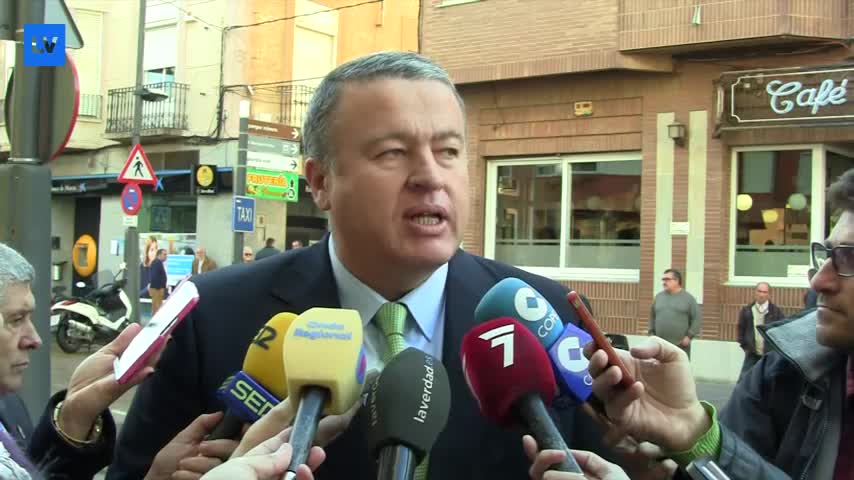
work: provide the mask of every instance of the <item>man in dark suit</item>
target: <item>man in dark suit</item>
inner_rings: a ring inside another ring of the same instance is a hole
[[[432,480],[523,480],[530,466],[522,448],[521,433],[499,429],[484,419],[466,385],[460,360],[461,339],[474,325],[474,308],[485,293],[502,278],[515,276],[531,284],[553,304],[564,321],[579,322],[564,298],[566,289],[555,282],[463,251],[459,248],[469,212],[469,189],[463,103],[444,70],[416,53],[384,52],[357,59],[338,67],[325,78],[314,95],[303,129],[306,175],[316,205],[330,213],[332,234],[311,247],[293,250],[261,262],[232,266],[196,278],[201,302],[175,332],[156,373],[138,389],[119,440],[115,461],[108,474],[109,479],[141,478],[158,449],[198,415],[222,408],[214,395],[224,378],[240,369],[245,350],[261,325],[280,311],[299,313],[316,306],[358,309],[363,321],[368,368],[383,368],[389,333],[375,318],[390,305],[404,306],[405,322],[401,332],[408,344],[440,357],[448,372],[453,401],[447,426],[432,449],[427,472]],[[366,448],[360,422],[356,421],[327,448],[327,460],[317,472],[317,479],[375,478],[375,465]],[[557,402],[557,421],[572,448],[605,451],[592,420],[565,400]]]

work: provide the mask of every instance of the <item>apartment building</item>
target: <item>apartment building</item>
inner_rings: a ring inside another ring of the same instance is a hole
[[[838,174],[854,166],[854,131],[847,84],[853,68],[848,40],[854,31],[854,2],[843,0],[592,0],[583,2],[500,0],[426,0],[421,15],[422,52],[448,69],[466,101],[473,219],[465,234],[465,249],[556,279],[590,296],[596,316],[608,332],[645,336],[652,299],[661,288],[660,274],[670,266],[684,271],[686,288],[703,304],[703,337],[694,347],[695,368],[701,376],[734,379],[743,358],[735,343],[738,309],[751,300],[756,281],[769,281],[773,300],[790,313],[802,307],[810,262],[809,243],[823,240],[835,220],[825,206],[824,189]]]
[[[140,238],[155,235],[172,254],[184,247],[206,246],[208,255],[222,265],[231,264],[233,245],[231,231],[232,175],[236,164],[240,103],[248,100],[251,119],[299,127],[318,80],[336,65],[353,57],[383,49],[417,50],[418,0],[391,0],[366,3],[338,0],[148,0],[146,6],[143,88],[152,93],[143,104],[141,142],[161,183],[155,188],[143,187],[143,205],[138,215]],[[129,154],[133,122],[139,4],[137,0],[69,0],[69,4],[84,41],[84,48],[70,51],[80,82],[80,104],[78,120],[65,152],[49,164],[53,175],[52,219],[53,261],[63,278],[54,283],[69,287],[82,278],[72,266],[73,245],[84,235],[92,237],[97,248],[97,272],[116,271],[122,259],[125,226],[120,201],[123,186],[115,181]],[[313,203],[302,178],[296,203],[257,198],[255,232],[244,234],[244,244],[259,249],[267,236],[275,238],[280,249],[293,238],[308,244],[326,232],[326,217]],[[215,165],[217,193],[202,196],[194,186],[194,169],[198,165]],[[0,52],[0,66],[7,80],[15,65],[12,45]],[[0,155],[8,155],[9,147],[5,129],[0,127]]]

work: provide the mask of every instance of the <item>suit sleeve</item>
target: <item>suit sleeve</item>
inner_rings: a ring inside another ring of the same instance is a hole
[[[113,456],[113,452],[116,435],[116,427],[109,409],[102,413],[103,422],[103,428],[100,439],[92,445],[83,447],[75,447],[64,440],[56,430],[53,423],[53,413],[57,404],[65,398],[66,391],[63,390],[54,395],[49,401],[34,431],[29,445],[27,454],[32,462],[37,465],[44,478],[54,478],[68,480],[90,480],[102,469],[109,464]]]
[[[178,433],[202,413],[200,376],[198,356],[195,338],[195,312],[192,312],[176,329],[153,374],[139,386],[118,439],[114,461],[107,473],[107,480],[136,480],[144,478],[156,454]]]
[[[745,339],[746,333],[746,328],[745,307],[742,308],[739,313],[737,329],[737,341],[742,348],[746,348],[747,346]]]

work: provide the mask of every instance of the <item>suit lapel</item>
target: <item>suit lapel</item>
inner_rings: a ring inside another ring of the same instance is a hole
[[[328,243],[329,233],[323,239],[310,247],[293,250],[285,255],[289,257],[281,266],[271,289],[271,295],[280,301],[284,301],[287,307],[283,311],[289,311],[299,314],[312,307],[340,308],[337,287],[331,268],[331,263],[328,252]]]

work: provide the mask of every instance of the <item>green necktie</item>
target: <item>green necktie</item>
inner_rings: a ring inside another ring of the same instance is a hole
[[[407,346],[404,335],[404,329],[408,311],[404,304],[390,302],[382,305],[374,318],[377,325],[385,336],[387,347],[383,357],[385,365],[395,356],[407,348]],[[427,476],[427,468],[429,461],[429,453],[424,459],[416,468],[414,476],[414,480],[426,480]]]

